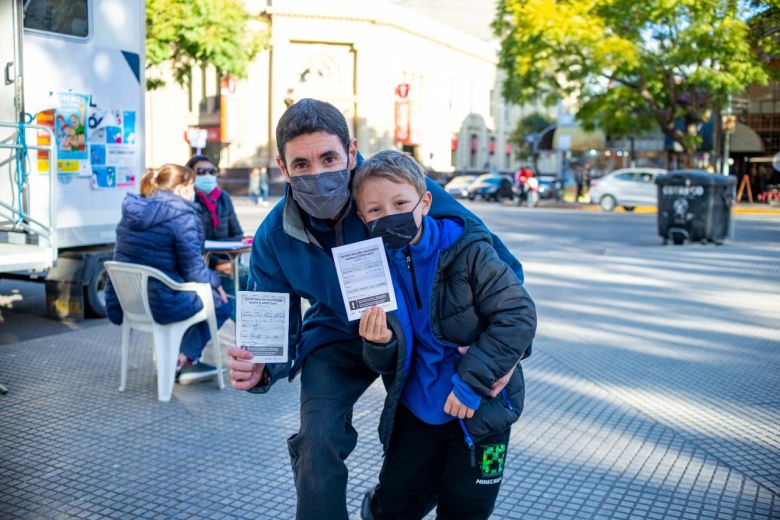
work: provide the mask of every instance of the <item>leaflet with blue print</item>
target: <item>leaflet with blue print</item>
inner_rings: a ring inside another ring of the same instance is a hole
[[[288,359],[289,301],[289,293],[280,293],[245,291],[238,291],[237,296],[236,329],[236,342],[239,347],[253,354],[252,363],[286,363]]]
[[[351,321],[359,319],[364,311],[373,306],[382,307],[386,312],[398,309],[383,243],[381,238],[374,238],[368,240],[333,248],[332,252],[343,298],[348,318]]]

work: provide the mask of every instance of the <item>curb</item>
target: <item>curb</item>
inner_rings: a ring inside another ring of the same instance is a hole
[[[756,215],[773,215],[780,216],[780,208],[775,209],[765,208],[738,207],[734,209],[735,214]]]
[[[733,214],[748,215],[753,215],[776,216],[780,217],[780,208],[741,207],[737,207],[733,209]],[[570,210],[596,212],[603,212],[599,206],[594,204],[583,204],[579,205],[571,204],[557,204],[543,205],[539,204],[538,208],[566,209]],[[657,213],[657,208],[652,206],[637,206],[631,213],[653,214]],[[629,213],[621,207],[616,207],[612,213],[618,213],[620,212]]]

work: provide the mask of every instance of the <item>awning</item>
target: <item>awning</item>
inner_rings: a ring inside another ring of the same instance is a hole
[[[604,133],[598,129],[588,132],[578,126],[565,126],[556,128],[553,137],[553,149],[558,150],[584,151],[595,150],[603,150],[606,146],[606,138]]]
[[[761,157],[753,157],[747,158],[747,161],[751,163],[771,163],[775,162],[775,157],[773,156],[763,156]]]
[[[732,153],[741,153],[764,152],[764,143],[758,135],[753,129],[746,125],[738,122],[735,131],[731,136],[730,145],[730,149]]]

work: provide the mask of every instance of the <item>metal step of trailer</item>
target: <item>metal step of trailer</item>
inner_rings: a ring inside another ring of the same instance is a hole
[[[53,253],[50,247],[26,244],[0,243],[0,273],[25,270],[40,270],[52,267],[52,263]]]

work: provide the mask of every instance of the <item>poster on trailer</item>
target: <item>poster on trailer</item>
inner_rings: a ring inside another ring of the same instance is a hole
[[[85,95],[72,93],[60,93],[55,116],[55,131],[57,146],[58,159],[79,161],[88,159],[86,143],[87,139],[87,111],[89,104],[89,97]]]

